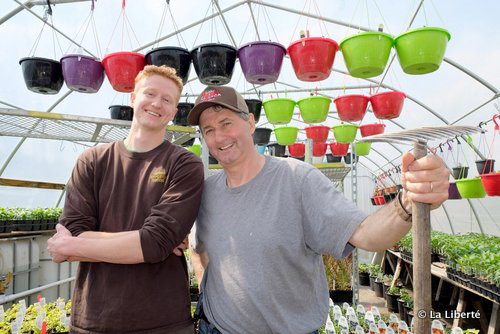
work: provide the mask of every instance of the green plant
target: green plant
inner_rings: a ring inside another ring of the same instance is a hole
[[[323,259],[325,268],[325,272],[328,286],[330,290],[351,290],[352,288],[351,275],[352,277],[352,255],[340,260],[333,257],[329,255],[323,255]]]
[[[378,277],[381,273],[382,275],[382,269],[380,265],[376,264],[370,264],[369,266],[368,264],[370,276],[374,277]]]
[[[369,265],[364,263],[358,263],[358,269],[359,273],[368,273],[369,271]]]
[[[387,293],[393,295],[400,295],[401,291],[400,293],[401,289],[399,287],[395,286],[394,286],[387,289]]]

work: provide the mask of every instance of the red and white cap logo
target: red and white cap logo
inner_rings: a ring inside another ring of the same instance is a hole
[[[219,90],[215,89],[210,89],[212,90],[204,91],[201,95],[201,101],[205,102],[206,101],[211,101],[218,97],[222,96],[222,95]]]

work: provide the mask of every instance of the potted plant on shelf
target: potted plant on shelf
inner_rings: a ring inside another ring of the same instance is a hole
[[[359,284],[363,286],[368,286],[370,285],[369,274],[369,265],[364,263],[359,263],[358,266]]]
[[[398,299],[401,295],[399,287],[393,286],[394,287],[389,287],[386,292],[386,297],[388,311],[396,313],[399,312]]]
[[[324,255],[323,259],[325,267],[325,271],[330,297],[335,303],[344,303],[342,302],[352,303],[353,295],[351,275],[352,277],[352,255],[340,260],[328,255]]]
[[[380,265],[376,264],[370,264],[368,269],[369,271],[369,276],[370,286],[372,290],[374,290],[374,286],[375,280],[378,276],[382,274],[381,267]]]

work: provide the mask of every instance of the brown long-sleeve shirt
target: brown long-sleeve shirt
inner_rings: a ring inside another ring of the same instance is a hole
[[[186,259],[172,254],[173,249],[181,243],[190,230],[197,215],[203,187],[203,165],[195,155],[180,147],[167,142],[148,152],[140,153],[127,151],[122,141],[94,147],[86,151],[79,157],[68,184],[64,210],[60,222],[68,228],[74,236],[86,231],[117,232],[139,230],[145,263],[132,265],[101,263],[80,263],[78,270],[73,299],[72,320],[72,331],[79,333],[166,333],[172,330],[186,326],[191,322]]]

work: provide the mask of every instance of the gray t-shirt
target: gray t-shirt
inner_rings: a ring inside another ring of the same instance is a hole
[[[197,222],[196,237],[196,251],[208,251],[209,261],[202,284],[204,308],[207,319],[223,333],[255,334],[278,333],[310,333],[326,322],[328,307],[328,292],[321,254],[326,253],[339,258],[346,256],[353,248],[348,242],[355,229],[367,216],[333,187],[333,183],[314,167],[295,159],[277,158],[266,156],[265,164],[259,174],[249,182],[239,187],[231,188],[227,186],[225,173],[221,172],[206,180]]]

